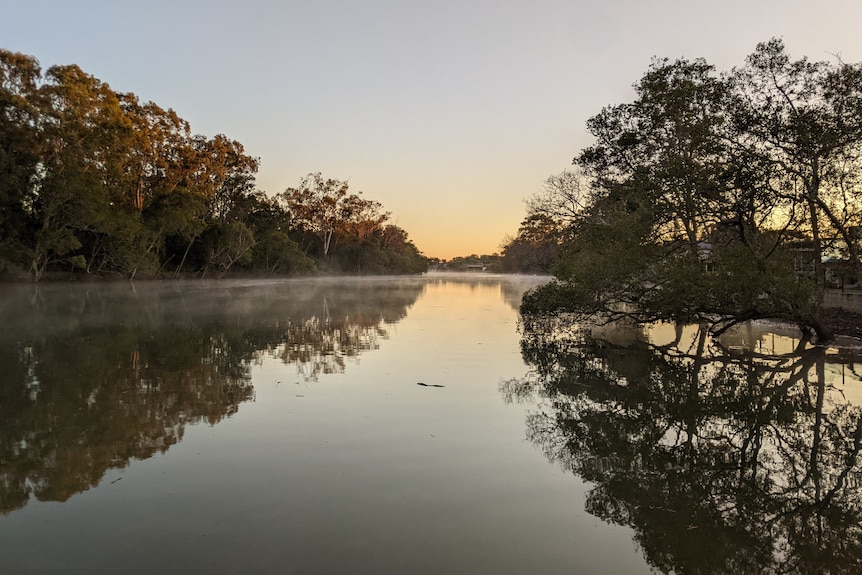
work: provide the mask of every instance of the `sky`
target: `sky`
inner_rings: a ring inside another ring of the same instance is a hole
[[[721,72],[742,64],[758,43],[780,36],[794,59],[862,61],[862,0],[520,0],[251,0],[235,1],[213,0],[0,0],[0,48],[35,56],[44,69],[56,64],[75,64],[115,89],[175,110],[200,135],[223,134],[242,143],[247,153],[261,159],[257,187],[271,194],[281,193],[311,171],[349,182],[351,191],[380,202],[426,256],[443,258],[499,252],[506,238],[515,234],[525,214],[524,199],[540,190],[545,179],[570,167],[574,156],[593,141],[584,123],[604,107],[633,100],[632,85],[645,73],[653,57],[704,58]]]

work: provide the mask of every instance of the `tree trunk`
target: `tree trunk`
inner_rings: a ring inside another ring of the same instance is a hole
[[[805,182],[807,195],[807,199],[809,210],[809,216],[811,220],[811,230],[815,253],[814,264],[814,269],[816,285],[823,286],[825,282],[825,278],[822,269],[822,244],[820,234],[818,217],[819,184],[818,163],[816,159],[812,161],[812,173],[810,179]]]
[[[179,276],[186,260],[187,255],[194,242],[198,236],[194,235],[189,242],[181,260],[177,268],[175,273],[175,277]]]
[[[847,226],[843,225],[825,203],[818,197],[818,205],[832,224],[833,228],[837,231],[846,244],[850,261],[858,281],[862,280],[862,263],[860,260],[859,252],[855,242],[855,238],[853,238]]]

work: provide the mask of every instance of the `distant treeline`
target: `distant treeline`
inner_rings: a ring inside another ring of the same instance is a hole
[[[212,138],[193,134],[188,123],[171,110],[150,102],[142,103],[133,93],[120,93],[75,65],[53,66],[43,73],[36,58],[0,49],[0,276],[39,279],[56,276],[134,277],[241,273],[274,275],[317,271],[347,273],[418,273],[427,269],[427,262],[403,229],[388,223],[389,215],[379,203],[349,192],[347,183],[311,173],[296,186],[272,197],[255,187],[259,160],[245,153],[243,145],[220,134]]]
[[[468,256],[459,256],[446,260],[442,260],[434,258],[430,260],[431,267],[438,270],[455,271],[475,271],[479,270],[491,273],[499,273],[503,271],[502,264],[502,258],[500,254],[495,253],[493,254],[481,254],[483,255],[472,254]]]

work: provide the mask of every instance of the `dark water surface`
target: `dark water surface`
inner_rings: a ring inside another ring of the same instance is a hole
[[[516,309],[522,292],[545,279],[471,275],[429,275],[419,278],[169,283],[165,284],[0,286],[0,573],[651,573],[855,573],[862,565],[859,450],[862,445],[862,395],[855,351],[810,347],[775,328],[759,325],[714,342],[695,327],[582,332],[560,323],[519,326]]]

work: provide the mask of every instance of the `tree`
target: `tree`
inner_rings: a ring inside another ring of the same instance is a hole
[[[412,241],[405,230],[395,225],[389,224],[374,233],[379,239],[380,249],[384,257],[381,267],[370,271],[377,273],[418,274],[426,271],[428,267],[428,261]]]
[[[389,212],[382,211],[382,204],[376,201],[366,199],[356,194],[350,194],[341,201],[341,212],[343,220],[341,227],[342,235],[355,241],[361,242],[369,238],[376,232],[380,231],[391,216]]]
[[[507,272],[550,273],[557,259],[560,246],[565,236],[566,231],[557,220],[549,215],[537,212],[529,214],[523,220],[516,236],[505,242],[502,249],[502,270]]]
[[[540,191],[526,200],[527,215],[522,222],[516,235],[505,239],[502,246],[502,270],[508,272],[550,273],[557,259],[560,246],[568,236],[571,229],[583,216],[590,200],[590,191],[582,171],[567,170],[547,178]]]
[[[817,255],[815,261],[817,281],[823,283],[821,259],[831,240],[840,238],[857,273],[862,279],[862,264],[853,230],[862,224],[862,176],[862,64],[812,62],[804,58],[794,61],[790,59],[781,40],[773,39],[759,45],[743,67],[733,71],[730,81],[737,95],[737,105],[733,111],[735,126],[751,150],[750,154],[769,167],[768,185],[773,193],[794,205],[800,205]]]
[[[118,212],[124,215],[124,206],[112,206],[112,184],[122,180],[123,166],[132,136],[131,126],[124,114],[119,99],[109,86],[73,66],[52,66],[47,73],[47,83],[40,88],[44,106],[39,128],[42,145],[39,179],[33,189],[30,205],[34,219],[39,223],[35,234],[30,269],[37,281],[53,262],[68,262],[80,268],[88,267],[83,244],[108,231],[108,222],[122,222],[134,228],[140,228],[140,222],[131,218],[117,218]],[[139,234],[141,229],[131,229],[127,235]]]
[[[586,124],[597,140],[596,144],[582,151],[576,161],[594,181],[592,206],[600,199],[634,197],[653,212],[655,239],[672,242],[682,241],[691,254],[697,254],[697,245],[710,225],[725,218],[720,201],[732,183],[727,176],[725,144],[718,130],[724,120],[727,91],[726,84],[715,75],[713,67],[702,60],[671,62],[665,59],[654,61],[645,75],[635,86],[638,97],[635,102],[606,108]]]
[[[535,216],[545,220],[551,220],[561,227],[567,227],[578,221],[589,204],[589,189],[583,173],[579,170],[565,170],[557,174],[550,176],[544,182],[541,190],[526,200],[528,218]]]
[[[574,159],[590,181],[589,195],[579,208],[555,269],[559,281],[526,296],[523,309],[527,312],[563,308],[606,320],[625,317],[640,322],[659,320],[710,322],[717,333],[740,321],[769,318],[791,321],[827,340],[831,335],[819,320],[818,286],[793,271],[807,232],[812,234],[815,261],[819,263],[823,253],[819,231],[821,219],[843,238],[852,256],[855,252],[852,222],[858,221],[859,191],[854,182],[862,139],[862,109],[853,111],[862,98],[862,83],[855,84],[859,67],[845,66],[827,73],[825,67],[789,62],[779,41],[760,45],[744,70],[720,77],[704,60],[656,60],[636,86],[636,101],[606,108],[586,124],[597,140]]]
[[[330,270],[354,273],[416,273],[427,269],[427,261],[407,238],[407,233],[396,226],[387,224],[390,215],[379,202],[364,198],[361,193],[349,193],[348,182],[334,179],[324,179],[319,172],[306,175],[297,188],[289,188],[278,198],[290,213],[292,232],[295,237],[305,238],[308,252],[316,257],[320,266]]]
[[[254,268],[268,274],[301,273],[313,270],[315,266],[313,262],[286,233],[279,231],[270,231],[260,236],[252,250],[252,263]]]
[[[324,180],[320,172],[309,174],[302,179],[298,188],[289,188],[283,193],[282,197],[297,223],[313,234],[317,235],[321,243],[321,250],[323,257],[329,254],[333,236],[338,226],[345,221],[344,202],[348,195],[348,182],[331,179]]]
[[[10,267],[27,267],[26,254],[32,229],[35,223],[27,207],[32,200],[32,193],[39,176],[39,164],[41,157],[39,130],[42,106],[39,84],[41,73],[38,61],[33,57],[0,49],[0,271]]]
[[[252,257],[252,250],[255,244],[255,240],[251,231],[241,221],[228,223],[212,225],[207,229],[202,238],[206,253],[206,265],[203,271],[204,275],[209,268],[213,267],[223,272],[228,272],[234,264],[242,264],[250,262]]]
[[[242,144],[225,136],[192,135],[190,125],[171,109],[140,100],[133,93],[120,93],[74,64],[53,66],[43,74],[36,58],[0,49],[0,274],[24,275],[25,269],[36,282],[52,271],[133,277],[140,273],[159,274],[169,266],[178,274],[188,270],[205,273],[207,269],[259,269],[269,273],[294,273],[314,268],[310,255],[325,261],[326,269],[348,271],[414,269],[425,259],[406,238],[389,254],[385,237],[399,235],[386,227],[390,216],[380,203],[349,192],[347,183],[311,174],[280,196],[269,198],[255,186],[259,160],[247,154]],[[331,256],[338,245],[338,257]]]
[[[255,177],[258,167],[258,160],[245,154],[243,145],[222,135],[209,139],[196,135],[191,142],[193,160],[183,182],[183,187],[203,202],[204,208],[200,215],[201,221],[191,220],[185,227],[173,229],[173,237],[180,236],[186,243],[176,269],[176,274],[181,273],[185,265],[189,252],[205,231],[212,229],[204,250],[208,255],[204,256],[203,268],[212,264],[213,241],[225,240],[224,230],[226,225],[239,224],[252,234],[250,242],[254,244],[254,236],[245,223],[257,203],[253,198],[256,194]],[[233,225],[231,229],[238,230],[237,226]],[[172,230],[164,230],[167,234]],[[215,247],[216,252],[222,251]]]

